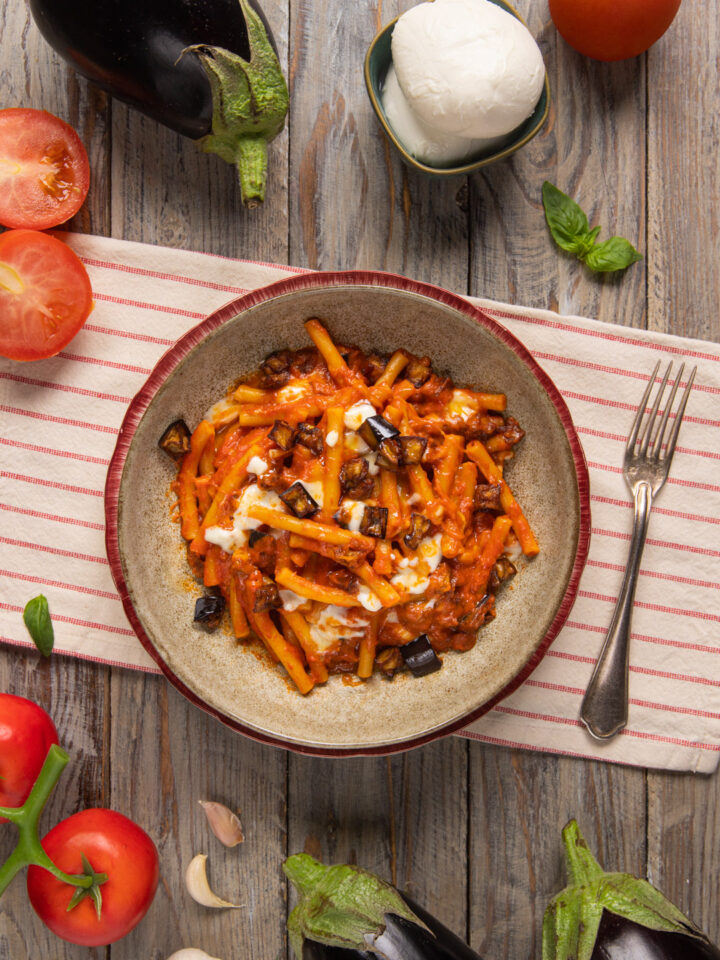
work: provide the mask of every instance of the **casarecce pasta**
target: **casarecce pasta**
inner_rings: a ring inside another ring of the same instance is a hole
[[[161,443],[180,462],[175,487],[190,566],[209,591],[196,607],[196,619],[216,621],[225,600],[233,633],[239,641],[256,634],[304,695],[334,673],[353,673],[363,681],[378,673],[389,676],[406,666],[418,676],[440,668],[438,653],[471,649],[480,627],[495,616],[495,596],[500,584],[516,572],[511,557],[520,550],[530,558],[540,549],[529,523],[502,472],[524,432],[506,412],[506,395],[462,387],[433,372],[430,360],[399,349],[386,360],[355,347],[338,346],[318,319],[305,322],[313,347],[274,353],[212,408],[191,434],[178,423],[169,427]]]

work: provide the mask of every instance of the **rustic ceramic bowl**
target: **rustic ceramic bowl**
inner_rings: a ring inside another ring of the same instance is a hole
[[[572,607],[589,542],[588,478],[584,458],[567,409],[556,388],[523,347],[510,333],[462,298],[435,287],[389,274],[360,272],[308,273],[262,288],[223,307],[188,333],[162,358],[128,410],[111,463],[106,490],[107,548],[113,574],[129,619],[140,640],[171,682],[186,696],[230,726],[256,739],[309,753],[336,755],[386,753],[408,748],[457,729],[481,715],[524,680],[541,659]],[[522,566],[511,587],[499,595],[497,618],[481,631],[479,643],[468,653],[444,655],[443,669],[422,679],[399,673],[391,683],[379,677],[351,685],[336,676],[303,698],[255,646],[236,642],[227,628],[207,633],[192,624],[194,603],[201,590],[190,577],[178,523],[171,521],[173,463],[158,447],[158,439],[170,422],[182,417],[192,427],[237,378],[252,371],[272,350],[308,346],[303,320],[313,316],[322,317],[337,341],[388,354],[400,346],[432,358],[435,371],[450,374],[456,383],[508,394],[508,410],[519,420],[527,434],[506,472],[538,536],[542,553]]]
[[[549,79],[546,72],[543,90],[531,116],[507,136],[502,143],[478,152],[474,157],[454,166],[434,166],[420,161],[411,154],[393,129],[384,111],[381,95],[386,75],[392,61],[391,40],[397,16],[375,36],[366,54],[364,72],[366,87],[372,105],[382,127],[406,164],[428,175],[438,178],[468,175],[486,166],[509,156],[529,142],[540,131],[548,116],[550,101]],[[511,5],[503,0],[489,0],[524,23],[523,19]]]

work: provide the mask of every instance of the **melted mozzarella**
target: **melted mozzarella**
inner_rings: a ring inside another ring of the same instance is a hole
[[[365,508],[364,502],[348,499],[343,499],[341,507],[343,519],[347,526],[347,529],[353,532],[359,532]]]
[[[239,498],[233,518],[232,526],[228,528],[217,526],[207,528],[205,532],[206,541],[220,546],[225,552],[230,553],[247,543],[247,531],[256,530],[261,526],[261,522],[248,517],[248,508],[253,505],[262,505],[285,512],[285,506],[274,491],[264,490],[252,482],[243,491]]]
[[[363,422],[370,417],[376,415],[376,411],[372,404],[363,400],[355,404],[346,411],[344,415],[344,422],[346,429],[357,431]]]
[[[345,431],[344,444],[345,448],[353,452],[362,454],[368,452],[370,448],[360,435],[354,431]]]
[[[301,381],[296,383],[290,384],[278,390],[276,395],[278,400],[284,403],[306,396],[310,391],[310,384],[306,381]]]
[[[382,608],[382,603],[380,599],[370,588],[361,583],[356,596],[364,608],[372,612],[376,612]]]
[[[296,610],[304,604],[308,603],[307,598],[303,597],[288,589],[279,589],[279,594],[282,604],[282,608],[287,611],[291,612]]]
[[[453,390],[452,397],[447,409],[449,414],[464,421],[468,420],[478,411],[479,407],[478,401],[465,391],[457,389]]]
[[[327,433],[325,440],[327,447],[335,447],[338,442],[339,438],[339,434],[336,430],[332,430]]]
[[[258,475],[264,474],[269,468],[268,463],[263,459],[257,456],[253,456],[250,460],[247,466],[247,472]]]
[[[431,537],[423,539],[420,543],[417,550],[417,556],[411,559],[405,558],[399,562],[397,571],[391,579],[391,583],[414,595],[423,594],[428,588],[430,574],[436,570],[442,558],[441,544],[442,534],[438,533]]]
[[[364,635],[367,629],[367,620],[354,618],[346,608],[335,605],[325,605],[312,611],[307,616],[310,626],[311,637],[318,650],[327,650],[333,647],[342,639],[359,639]]]

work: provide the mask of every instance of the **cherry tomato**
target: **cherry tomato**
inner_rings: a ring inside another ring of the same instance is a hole
[[[670,25],[679,8],[681,0],[549,0],[550,14],[559,32],[572,47],[586,56],[603,61],[613,61],[633,57],[645,51],[663,35]]]
[[[55,355],[64,348],[84,323],[92,307],[92,292],[88,275],[82,263],[72,250],[59,240],[47,234],[30,230],[10,230],[0,235],[0,355],[16,360],[34,360]]]
[[[61,224],[74,215],[84,202],[89,186],[89,165],[86,151],[78,135],[68,124],[46,111],[27,108],[9,108],[0,111],[0,223],[11,228],[47,229]]]
[[[58,735],[52,719],[40,706],[22,697],[3,693],[0,696],[0,806],[19,807],[24,803],[42,767],[51,744],[58,743]],[[6,822],[5,818],[0,818],[0,822]]]
[[[86,946],[100,946],[112,943],[126,935],[144,916],[153,900],[159,880],[159,867],[157,850],[152,840],[140,827],[123,815],[107,809],[86,809],[58,823],[41,842],[45,851],[61,870],[74,874],[83,874],[82,854],[86,857],[95,872],[108,874],[108,880],[100,886],[102,900],[101,915],[98,920],[94,899],[86,897],[71,910],[66,909],[76,889],[58,880],[41,867],[29,866],[27,877],[27,889],[33,908],[48,928],[64,940]]]

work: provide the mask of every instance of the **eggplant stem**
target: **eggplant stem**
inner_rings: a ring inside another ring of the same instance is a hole
[[[267,142],[263,136],[258,137],[243,137],[238,141],[237,150],[236,168],[238,172],[241,190],[242,201],[246,208],[251,209],[260,205],[264,199],[267,174]]]
[[[573,819],[563,828],[562,837],[565,849],[566,861],[568,874],[571,884],[581,886],[587,885],[603,876],[604,872],[597,860],[589,849],[576,821]]]

